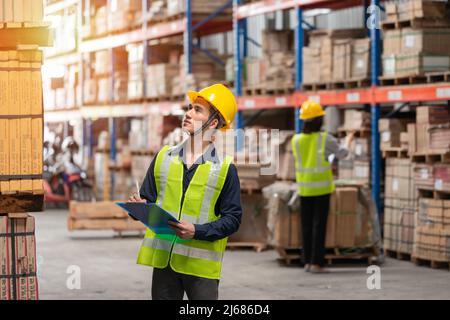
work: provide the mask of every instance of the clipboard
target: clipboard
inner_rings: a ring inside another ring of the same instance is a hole
[[[157,234],[174,235],[176,234],[174,230],[169,226],[168,222],[171,221],[176,223],[180,223],[174,216],[156,204],[152,203],[121,202],[115,204],[115,205],[117,205],[126,211],[129,215],[142,222],[146,226],[150,229]]]

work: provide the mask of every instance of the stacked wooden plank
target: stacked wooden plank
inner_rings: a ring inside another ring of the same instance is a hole
[[[126,212],[112,202],[107,201],[103,202],[78,202],[72,201],[70,204],[70,212],[68,220],[68,231],[81,230],[113,230],[118,232],[127,231],[144,231],[145,227],[141,222],[133,220]]]
[[[386,4],[387,19],[383,24],[384,29],[383,75],[381,84],[398,84],[389,79],[404,79],[409,78],[413,81],[426,81],[424,75],[429,72],[446,71],[450,70],[450,12],[443,1],[409,0],[396,3],[390,2]]]
[[[8,34],[0,43],[0,300],[38,300],[38,293],[34,219],[27,212],[42,211],[44,197],[42,176],[43,170],[43,108],[41,70],[42,62],[42,53],[37,47],[50,45],[51,41],[42,37],[44,30],[48,31],[43,20],[43,10],[42,1],[18,0],[1,0],[0,5],[0,31]]]

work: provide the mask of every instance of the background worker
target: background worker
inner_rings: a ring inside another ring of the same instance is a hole
[[[292,140],[292,148],[295,160],[296,178],[301,204],[301,217],[303,241],[303,258],[305,266],[305,271],[315,273],[324,273],[329,271],[323,268],[325,253],[325,241],[327,221],[330,203],[330,196],[335,189],[330,159],[333,155],[340,160],[348,156],[348,150],[354,137],[354,133],[348,134],[344,147],[340,147],[338,141],[331,135],[321,130],[325,113],[321,105],[313,101],[307,101],[302,104],[300,117],[303,121],[302,133],[294,136]]]
[[[147,230],[138,258],[138,263],[154,267],[152,283],[152,299],[157,300],[182,300],[185,292],[189,299],[212,300],[218,299],[218,288],[223,258],[228,236],[236,232],[240,226],[242,213],[240,198],[240,184],[236,168],[231,162],[231,157],[221,157],[211,141],[211,132],[216,129],[224,130],[229,129],[237,111],[236,99],[231,91],[220,83],[197,92],[189,91],[187,95],[190,103],[182,124],[182,129],[189,134],[189,138],[179,145],[174,147],[165,146],[157,155],[150,165],[139,195],[132,196],[129,201],[147,201],[157,204],[177,217],[182,224],[171,224],[177,236],[161,236]]]

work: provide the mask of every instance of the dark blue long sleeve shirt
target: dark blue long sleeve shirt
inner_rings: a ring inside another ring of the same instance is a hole
[[[216,221],[204,224],[196,224],[194,239],[198,240],[213,241],[219,240],[227,237],[236,232],[239,228],[241,222],[242,212],[240,193],[240,183],[235,165],[231,164],[229,168],[225,182],[215,206],[215,214],[221,218]],[[183,204],[185,194],[190,183],[200,163],[203,164],[208,160],[214,162],[218,162],[215,149],[212,145],[208,151],[189,168],[187,168],[183,154],[183,148],[178,155],[183,159],[183,194],[181,204]],[[141,197],[152,203],[155,203],[157,198],[157,190],[155,182],[154,171],[156,156],[151,163],[139,193]]]

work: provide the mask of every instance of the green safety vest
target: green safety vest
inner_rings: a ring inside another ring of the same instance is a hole
[[[327,133],[319,132],[320,133],[304,134],[298,134],[294,136],[291,142],[295,160],[296,175],[296,179],[298,186],[298,192],[300,196],[317,196],[330,194],[336,189],[333,180],[333,175],[330,163],[325,158],[325,146],[327,135]]]
[[[181,146],[170,147],[166,146],[157,154],[154,170],[155,182],[157,190],[157,199],[156,203],[167,211],[171,213],[181,221],[185,221],[195,224],[203,224],[219,220],[215,213],[215,205],[225,182],[229,167],[232,161],[232,157],[225,157],[224,161],[217,163],[209,161],[199,165],[186,191],[184,200],[181,205],[183,190],[183,164],[178,154]],[[162,269],[170,265],[173,270],[179,273],[212,279],[220,279],[222,262],[228,238],[221,239],[213,242],[190,239],[186,240],[181,239],[175,235],[157,235],[148,228],[140,250],[137,263]]]

